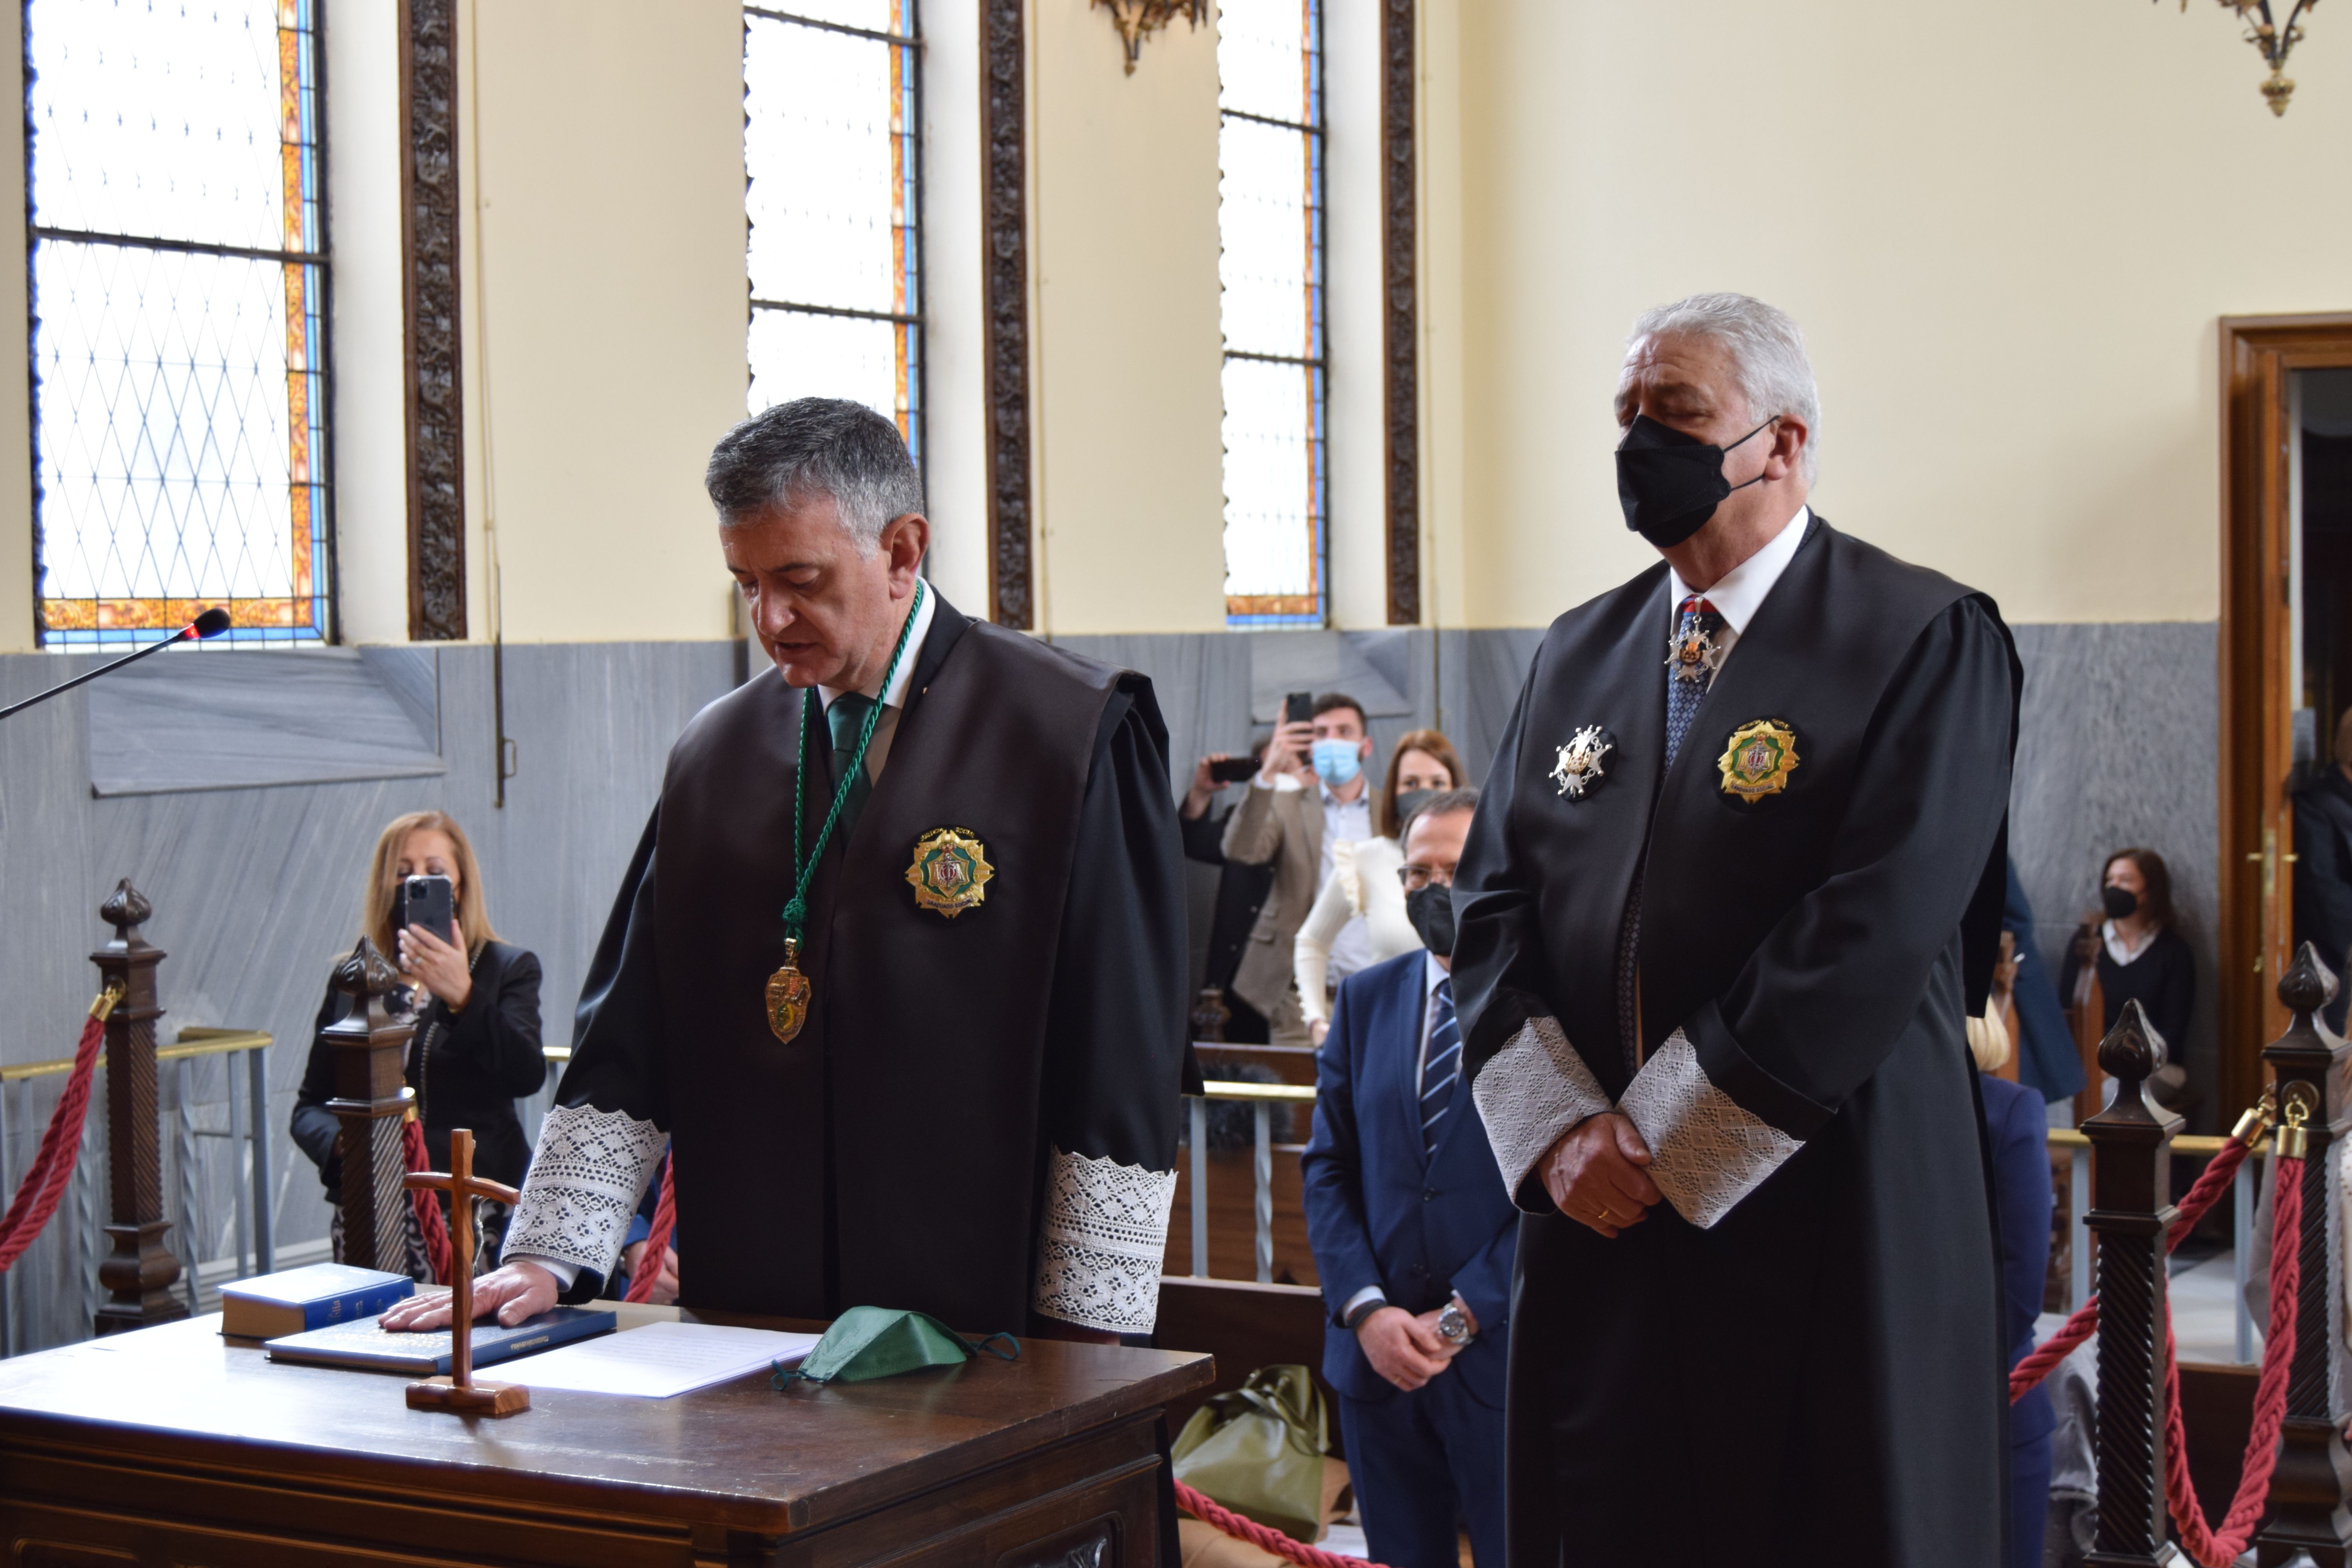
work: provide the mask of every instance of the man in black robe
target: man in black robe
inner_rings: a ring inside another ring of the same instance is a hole
[[[964,616],[918,578],[929,535],[919,479],[895,426],[858,404],[810,398],[768,409],[720,441],[706,475],[724,552],[772,667],[701,711],[680,737],[583,991],[573,1048],[506,1240],[506,1265],[475,1285],[476,1306],[509,1323],[601,1285],[666,1144],[673,1147],[683,1306],[824,1320],[859,1303],[925,1310],[966,1331],[1021,1329],[1095,1340],[1150,1331],[1171,1196],[1181,1080],[1187,1069],[1184,910],[1166,737],[1149,680]],[[803,999],[797,1019],[769,994],[782,971]],[[420,1300],[402,1323],[429,1326],[447,1310]]]
[[[1629,521],[1666,559],[1552,624],[1500,746],[1457,881],[1456,985],[1474,1093],[1521,1221],[1508,1405],[1511,1561],[1532,1567],[1651,1562],[1990,1568],[2001,1561],[2007,1450],[1999,1278],[1964,1014],[1981,1007],[1997,948],[2018,666],[1996,608],[1981,595],[1832,530],[1806,508],[1818,405],[1800,333],[1782,312],[1738,295],[1709,295],[1653,311],[1637,325],[1618,391],[1620,489]]]

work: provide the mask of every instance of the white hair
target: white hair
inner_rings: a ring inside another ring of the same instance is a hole
[[[1786,414],[1801,421],[1808,432],[1803,451],[1804,474],[1809,484],[1815,479],[1820,436],[1818,391],[1800,329],[1788,313],[1762,301],[1736,292],[1697,294],[1644,311],[1633,324],[1627,345],[1647,338],[1675,335],[1704,337],[1727,349],[1752,424]]]

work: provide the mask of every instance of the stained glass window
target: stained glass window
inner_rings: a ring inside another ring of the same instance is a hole
[[[750,411],[813,394],[856,399],[894,419],[921,464],[922,380],[919,245],[919,49],[916,0],[799,0],[787,10],[746,5],[744,55],[748,238]]]
[[[1326,364],[1323,278],[1324,165],[1319,0],[1222,0],[1219,9],[1220,129],[1224,529],[1227,620],[1234,626],[1321,625],[1325,619],[1327,561]]]
[[[215,605],[228,608],[236,641],[321,640],[328,632],[325,254],[316,0],[27,0],[25,38],[30,194],[38,611],[43,644],[54,647],[152,640]]]

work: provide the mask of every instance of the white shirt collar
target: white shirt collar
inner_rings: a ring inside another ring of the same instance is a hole
[[[1424,997],[1433,996],[1441,984],[1449,978],[1449,972],[1433,954],[1424,952]]]
[[[886,708],[901,708],[934,616],[938,600],[937,591],[926,584],[921,591],[920,601],[913,613],[913,625],[908,633],[905,648],[887,690],[878,693],[881,703]],[[820,685],[818,689],[823,704],[829,708],[839,693],[838,689]],[[878,692],[867,691],[864,694],[873,698]]]
[[[1800,510],[1768,542],[1706,590],[1703,595],[1722,617],[1725,625],[1735,635],[1742,634],[1802,542],[1810,507],[1801,505]],[[1678,606],[1693,591],[1670,566],[1671,606]]]
[[[1328,784],[1323,784],[1318,775],[1318,785],[1326,810],[1347,811],[1360,808],[1368,811],[1372,791],[1368,779],[1364,788],[1353,801],[1341,801]]]

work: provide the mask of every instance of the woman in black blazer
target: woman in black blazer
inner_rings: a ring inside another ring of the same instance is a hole
[[[478,865],[460,827],[443,813],[423,812],[397,817],[382,834],[372,860],[364,904],[370,938],[402,971],[403,986],[389,998],[395,1016],[415,1020],[404,1068],[405,1081],[415,1090],[429,1159],[435,1169],[447,1170],[450,1129],[463,1127],[474,1132],[476,1173],[519,1188],[532,1156],[515,1103],[545,1085],[539,999],[542,966],[532,952],[499,941],[489,924]],[[331,1202],[340,1198],[341,1176],[335,1149],[339,1121],[325,1107],[334,1092],[331,1051],[315,1034],[293,1117],[291,1136],[319,1167]],[[446,875],[452,882],[456,930],[438,933],[419,925],[392,930],[395,896],[404,877]],[[501,1205],[483,1204],[484,1245],[477,1268],[493,1268],[507,1218]],[[341,1016],[345,999],[330,985],[316,1025],[320,1031]],[[412,1263],[422,1263],[422,1237],[412,1237]]]

